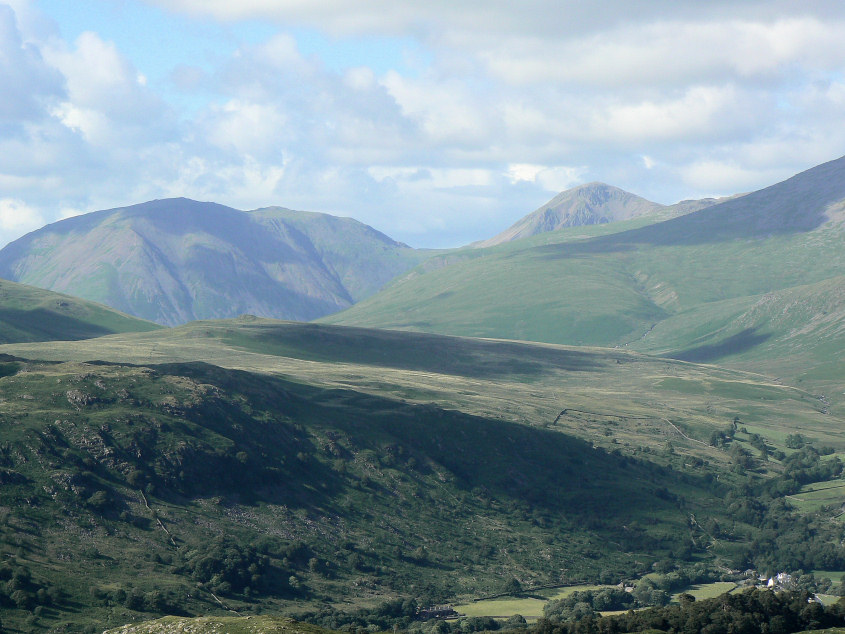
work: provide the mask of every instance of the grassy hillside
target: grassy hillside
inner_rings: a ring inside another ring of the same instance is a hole
[[[815,382],[842,377],[843,322],[845,315],[845,276],[836,276],[816,283],[791,287],[764,294],[707,303],[660,322],[647,337],[633,345],[636,349],[665,354],[692,361],[707,362],[714,360],[766,364],[777,359],[777,365],[790,375]]]
[[[474,257],[435,259],[413,275],[405,276],[376,296],[340,313],[320,320],[329,323],[418,330],[474,336],[489,336],[581,345],[636,345],[641,338],[648,337],[648,349],[657,349],[655,325],[672,317],[678,324],[672,331],[682,333],[690,310],[691,320],[712,304],[714,312],[730,308],[725,300],[751,301],[755,296],[832,279],[845,270],[841,248],[842,232],[834,226],[813,233],[771,237],[751,242],[735,241],[703,245],[687,245],[591,252],[603,237],[573,241],[567,231],[556,244],[549,235],[542,244],[515,242],[509,249],[479,250]],[[701,334],[701,324],[689,325],[690,339],[676,343],[684,348]],[[446,266],[435,267],[439,260]]]
[[[706,451],[716,460],[721,453],[685,439],[666,422],[666,418],[693,439],[706,442],[713,431],[721,429],[735,417],[778,433],[793,428],[845,448],[845,438],[837,423],[845,411],[819,400],[816,393],[781,384],[768,376],[637,354],[631,351],[457,338],[425,334],[287,322],[246,317],[233,320],[198,322],[159,332],[103,337],[93,341],[5,346],[0,350],[23,357],[62,361],[104,360],[111,362],[146,364],[203,361],[223,367],[287,377],[326,388],[348,388],[414,403],[428,403],[481,416],[546,427],[551,425],[600,444],[614,445],[613,441],[658,449],[669,439],[693,451]],[[558,418],[563,409],[574,410]]]
[[[202,365],[141,366],[31,363],[6,359],[2,380],[4,437],[0,459],[2,521],[0,528],[3,625],[120,624],[144,614],[300,610],[322,599],[348,609],[401,594],[431,602],[462,594],[495,592],[503,578],[518,577],[531,585],[645,569],[654,561],[688,551],[691,538],[704,555],[709,538],[687,522],[688,513],[719,514],[720,500],[699,477],[601,450],[563,433],[487,419],[425,405],[414,405],[348,390],[329,390]],[[638,528],[620,532],[621,524]]]
[[[845,564],[833,543],[842,531],[829,507],[788,511],[783,498],[805,484],[835,477],[836,452],[845,453],[841,420],[813,395],[757,375],[621,351],[477,340],[245,318],[78,342],[6,345],[0,383],[0,423],[5,431],[0,449],[0,572],[3,627],[17,632],[69,624],[70,629],[110,627],[163,614],[302,614],[339,624],[333,613],[374,608],[395,596],[427,603],[500,592],[503,582],[515,577],[526,587],[574,581],[613,581],[683,562],[689,566],[783,565],[829,570]],[[796,432],[835,453],[826,455],[786,447],[787,436]]]
[[[734,365],[799,379],[808,367],[799,368],[794,352],[800,348],[801,363],[826,364],[825,375],[841,371],[835,364],[845,350],[845,340],[834,334],[838,304],[838,282],[845,269],[842,248],[841,206],[845,196],[845,159],[840,159],[763,190],[664,222],[593,229],[569,229],[467,254],[463,251],[433,259],[373,297],[321,321],[329,323],[580,345],[618,346],[709,362],[728,360]],[[788,317],[777,313],[778,303],[790,308]],[[817,334],[823,334],[823,346],[813,343]]]
[[[73,297],[0,279],[0,343],[86,339],[115,333],[152,331],[160,327],[156,325],[118,312],[107,307]]]

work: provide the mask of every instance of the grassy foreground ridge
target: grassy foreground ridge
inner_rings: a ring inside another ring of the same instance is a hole
[[[753,374],[611,350],[476,340],[245,318],[83,341],[7,345],[0,388],[3,427],[0,544],[4,558],[4,628],[114,626],[164,613],[285,613],[335,628],[362,610],[380,614],[384,600],[415,601],[415,606],[501,592],[505,581],[515,579],[525,587],[600,580],[610,584],[660,569],[664,575],[648,596],[682,578],[708,578],[722,566],[838,570],[845,565],[836,544],[842,530],[829,506],[794,511],[785,496],[839,476],[845,443],[836,414],[813,394]],[[788,439],[801,429],[801,448]]]

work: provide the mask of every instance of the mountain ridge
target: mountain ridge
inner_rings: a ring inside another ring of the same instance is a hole
[[[743,195],[739,194],[727,197],[682,200],[670,206],[656,203],[614,186],[594,181],[561,192],[536,210],[525,216],[505,230],[490,238],[472,243],[470,247],[479,248],[488,247],[566,228],[618,222],[642,217],[653,216],[655,222],[691,213]]]
[[[620,346],[717,362],[722,359],[801,377],[802,370],[779,354],[794,337],[789,332],[798,322],[779,319],[770,311],[741,316],[760,296],[773,293],[779,298],[798,297],[808,305],[839,307],[827,281],[843,274],[841,218],[845,209],[845,157],[812,168],[774,185],[681,216],[657,222],[646,222],[644,218],[591,228],[570,228],[482,249],[464,249],[458,257],[437,256],[374,296],[340,313],[319,320],[324,323],[400,329],[469,336],[529,340],[572,345]],[[845,338],[828,338],[829,354],[813,353],[835,371],[831,354],[845,348]]]
[[[272,208],[246,212],[217,204],[175,197],[106,210],[58,221],[24,236],[0,250],[0,275],[9,279],[86,298],[165,325],[173,325],[200,318],[223,318],[245,313],[306,321],[344,308],[378,290],[383,284],[427,257],[427,252],[414,250],[352,219],[334,219],[327,215]]]

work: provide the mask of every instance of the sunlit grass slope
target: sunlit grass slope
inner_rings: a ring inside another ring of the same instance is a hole
[[[845,436],[836,413],[813,392],[782,385],[763,375],[649,356],[620,349],[581,348],[507,341],[493,341],[413,333],[244,318],[235,320],[199,322],[164,331],[104,337],[93,341],[5,346],[2,351],[30,358],[83,361],[96,359],[144,364],[170,362],[203,361],[224,367],[291,377],[319,386],[349,388],[417,403],[426,403],[508,421],[565,429],[592,442],[661,448],[668,440],[718,460],[721,453],[705,446],[711,433],[739,417],[743,422],[782,437],[794,430],[845,447]]]
[[[808,372],[841,377],[845,342],[836,329],[841,313],[841,284],[845,266],[841,220],[845,188],[845,159],[838,159],[766,189],[678,218],[635,226],[612,223],[597,229],[576,228],[545,234],[470,253],[458,252],[433,259],[371,298],[321,321],[329,323],[581,345],[620,346],[705,362],[727,361],[781,376],[799,377]]]
[[[161,328],[156,324],[138,319],[101,305],[74,297],[0,279],[0,343],[60,340],[80,340],[115,333],[149,331]]]

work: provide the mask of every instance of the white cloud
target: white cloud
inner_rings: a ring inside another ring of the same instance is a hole
[[[329,0],[320,3],[297,0],[147,0],[165,10],[224,21],[251,20],[277,24],[276,32],[257,42],[235,44],[233,55],[221,46],[203,67],[177,59],[164,75],[190,106],[168,105],[161,80],[101,34],[88,32],[66,43],[29,1],[15,0],[10,7],[0,2],[0,191],[6,200],[21,201],[48,221],[69,213],[182,195],[247,208],[276,204],[354,216],[412,244],[433,246],[483,238],[545,202],[551,194],[588,180],[603,180],[662,202],[760,187],[845,152],[845,48],[840,45],[845,6],[835,2],[674,2],[607,0],[602,7],[574,0],[485,1]],[[318,31],[326,48],[345,38],[367,48],[374,33],[377,52],[385,37],[412,40],[424,61],[415,66],[350,62],[351,67],[334,70],[293,26]]]
[[[10,241],[42,226],[44,222],[42,214],[36,209],[28,205],[24,201],[10,198],[0,198],[0,240]]]
[[[544,190],[557,193],[570,188],[582,182],[585,170],[582,168],[561,166],[550,167],[540,171],[535,180],[542,186]]]
[[[454,80],[444,80],[433,77],[414,79],[404,77],[392,70],[383,78],[383,84],[406,117],[418,125],[424,136],[422,140],[435,145],[447,145],[456,148],[489,143],[491,134],[490,119],[495,116],[495,104],[476,92],[465,82]]]
[[[347,70],[344,75],[344,83],[349,87],[355,90],[359,90],[364,91],[373,89],[376,84],[376,78],[374,73],[369,67],[355,67]]]
[[[534,35],[513,35],[493,40],[484,34],[459,35],[455,45],[470,50],[482,60],[493,74],[510,83],[521,85],[554,81],[602,87],[633,87],[682,85],[691,83],[751,79],[770,79],[791,73],[795,65],[809,65],[819,69],[836,70],[845,60],[840,35],[844,23],[841,14],[838,20],[802,16],[773,20],[740,20],[733,18],[695,22],[659,20],[652,23],[627,23],[582,36],[558,39]]]
[[[565,166],[548,166],[532,164],[510,164],[506,173],[511,183],[527,182],[539,184],[545,191],[557,193],[583,182],[584,168]]]
[[[772,184],[786,177],[779,170],[749,169],[731,160],[718,161],[714,160],[705,160],[692,163],[683,167],[680,172],[684,182],[695,189],[720,193],[737,193],[750,191],[758,183],[762,182]]]
[[[72,47],[52,39],[50,46],[45,46],[42,50],[47,63],[56,68],[64,77],[68,94],[64,107],[77,113],[90,112],[101,116],[101,121],[114,122],[122,127],[143,125],[149,134],[151,125],[164,114],[164,104],[146,88],[146,80],[120,53],[114,44],[103,40],[94,32],[85,32],[79,36]]]
[[[543,165],[529,164],[511,164],[507,166],[507,171],[506,173],[511,183],[515,184],[521,181],[530,182],[534,182],[538,174],[547,168]]]
[[[58,98],[63,92],[61,75],[43,62],[38,48],[25,41],[18,28],[16,15],[10,6],[0,4],[0,86],[2,90],[0,101],[0,122],[16,122],[36,120],[40,117],[51,100]]]
[[[595,114],[593,135],[602,135],[627,141],[645,141],[711,138],[734,134],[737,129],[756,122],[761,109],[753,107],[754,95],[740,92],[730,85],[717,87],[705,86],[696,86],[688,90],[682,97],[658,101],[654,100],[614,105]]]
[[[286,130],[290,124],[290,119],[273,104],[244,102],[240,100],[232,100],[220,107],[215,107],[209,120],[208,142],[224,150],[231,149],[238,154],[272,161],[280,158],[281,151],[291,136]]]

